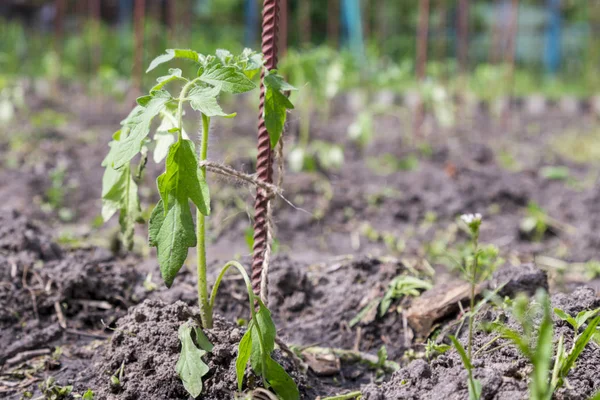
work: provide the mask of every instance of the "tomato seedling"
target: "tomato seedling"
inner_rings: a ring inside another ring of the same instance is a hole
[[[148,149],[153,142],[148,138],[154,118],[159,117],[161,122],[154,138],[154,161],[165,159],[165,171],[156,179],[160,199],[149,218],[149,244],[157,249],[157,257],[163,280],[169,288],[186,260],[189,247],[197,247],[198,298],[202,328],[212,329],[214,301],[221,279],[230,267],[235,267],[245,280],[250,301],[251,321],[240,344],[236,366],[239,390],[241,390],[245,368],[249,359],[254,371],[283,399],[297,399],[299,395],[296,385],[280,365],[271,358],[275,339],[275,328],[268,309],[254,294],[247,274],[243,266],[233,260],[226,264],[214,285],[210,299],[208,295],[205,218],[210,214],[210,194],[207,182],[206,167],[211,118],[221,117],[232,118],[237,114],[224,112],[218,102],[220,93],[240,94],[254,90],[256,86],[252,79],[260,72],[264,72],[265,94],[265,122],[273,147],[279,142],[288,111],[294,107],[283,92],[296,89],[285,82],[276,70],[264,70],[262,56],[248,49],[235,56],[225,50],[218,50],[216,55],[203,55],[191,50],[171,49],[152,61],[147,71],[151,71],[160,65],[176,59],[189,60],[198,66],[197,75],[185,77],[181,69],[170,69],[168,74],[159,78],[148,94],[137,99],[137,105],[125,119],[109,144],[110,150],[102,165],[106,168],[103,180],[103,217],[106,221],[119,210],[123,241],[130,249],[133,243],[134,223],[142,219],[137,191],[137,180],[146,162]],[[196,398],[202,390],[201,377],[209,371],[201,358],[208,349],[199,349],[191,338],[193,330],[183,327],[179,332],[182,348],[181,358],[177,365],[177,371],[187,390]],[[185,102],[200,114],[202,128],[200,142],[195,144],[184,131],[183,121]],[[166,87],[177,82],[183,85],[178,95],[174,97]],[[132,159],[141,153],[142,159],[134,175],[131,165]],[[190,209],[190,201],[196,210],[196,222]],[[194,333],[200,346],[202,331]]]

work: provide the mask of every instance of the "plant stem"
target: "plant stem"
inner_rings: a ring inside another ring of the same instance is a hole
[[[208,299],[207,276],[206,243],[206,232],[205,217],[197,208],[197,262],[198,288],[198,298],[203,328],[212,328],[212,308],[209,304]],[[199,162],[207,160],[209,126],[210,118],[202,113],[202,136],[200,146]],[[206,179],[206,167],[201,167],[201,173],[204,179]]]
[[[205,232],[205,216],[196,208],[197,216],[197,247],[198,299],[202,326],[206,329],[212,328],[212,310],[209,305],[208,301],[207,274],[206,251]],[[183,139],[183,104],[186,99],[187,92],[192,88],[199,78],[197,78],[186,83],[181,90],[178,101],[177,117],[178,137],[178,141]],[[201,147],[199,157],[199,161],[203,161],[207,159],[209,126],[210,119],[202,113],[202,132]],[[206,169],[204,166],[201,170],[203,178],[206,179]]]
[[[472,360],[473,334],[474,317],[475,305],[475,292],[477,280],[478,258],[478,234],[473,235],[474,253],[474,257],[472,267],[470,298],[469,330],[468,347],[468,356],[470,360]]]
[[[351,392],[346,394],[333,396],[334,397],[328,397],[321,399],[324,400],[348,400],[355,399],[361,396],[361,392],[359,391],[354,391],[356,392]]]
[[[249,306],[253,325],[248,325],[248,329],[255,328],[258,337],[260,349],[263,356],[261,358],[262,370],[266,372],[265,346],[263,336],[259,325],[255,308],[257,300],[261,306],[264,306],[260,299],[255,297],[250,279],[244,267],[238,261],[229,261],[222,269],[215,282],[212,289],[209,307],[212,310],[220,284],[227,271],[230,267],[236,268],[243,278],[245,282],[249,298]],[[264,384],[265,375],[263,371],[262,378]]]

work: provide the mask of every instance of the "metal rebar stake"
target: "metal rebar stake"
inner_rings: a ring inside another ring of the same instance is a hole
[[[254,239],[251,277],[253,289],[256,295],[260,297],[260,290],[264,257],[268,238],[268,207],[269,199],[264,191],[258,188],[255,203]],[[266,69],[271,70],[276,68],[277,63],[278,20],[279,0],[264,0],[262,18],[262,51]],[[272,155],[270,139],[264,120],[264,107],[265,97],[264,70],[261,77],[259,112],[258,139],[257,171],[258,179],[272,184]]]

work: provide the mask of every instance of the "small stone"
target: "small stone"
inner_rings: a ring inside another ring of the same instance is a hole
[[[414,361],[407,367],[410,378],[415,380],[422,379],[430,378],[432,374],[431,369],[428,363],[421,359],[419,359]]]
[[[499,297],[513,297],[520,293],[524,293],[531,296],[534,295],[538,288],[542,288],[548,291],[548,282],[546,272],[541,270],[531,263],[527,263],[519,266],[507,266],[500,269],[494,273],[489,287],[492,291],[505,284],[498,292]]]

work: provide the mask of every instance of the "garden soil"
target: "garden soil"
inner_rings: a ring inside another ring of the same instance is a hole
[[[484,214],[481,241],[497,245],[507,265],[528,266],[525,273],[509,272],[514,287],[504,295],[548,285],[553,293],[553,303],[572,313],[584,307],[599,307],[593,289],[580,289],[571,297],[557,292],[573,290],[583,282],[600,289],[593,271],[579,271],[565,262],[585,262],[600,258],[600,192],[597,163],[578,163],[555,152],[550,144],[568,129],[588,130],[590,120],[566,115],[514,116],[514,127],[507,132],[493,116],[478,113],[451,132],[439,130],[427,138],[428,147],[423,149],[410,140],[411,125],[385,116],[375,122],[376,139],[362,149],[347,139],[346,130],[355,115],[339,112],[326,121],[314,120],[312,137],[344,144],[345,163],[341,170],[286,174],[283,187],[286,200],[278,199],[275,205],[276,238],[281,245],[271,267],[269,303],[281,340],[314,357],[306,374],[281,352],[276,355],[300,383],[305,399],[363,389],[366,399],[466,398],[465,374],[456,353],[450,352],[435,359],[430,365],[410,358],[423,352],[422,338],[404,317],[411,300],[396,301],[383,317],[370,313],[351,323],[364,307],[381,297],[395,275],[411,272],[438,285],[456,278],[439,260],[430,259],[431,249],[441,243],[449,248],[466,241],[466,235],[455,227],[457,215],[477,211]],[[145,244],[146,228],[140,225],[134,251],[128,254],[114,245],[115,221],[98,227],[102,173],[100,164],[113,131],[123,116],[119,107],[82,107],[89,100],[47,104],[30,94],[30,114],[49,106],[66,117],[70,123],[56,126],[31,126],[28,115],[19,116],[20,130],[28,132],[17,147],[11,137],[0,136],[1,161],[0,264],[0,398],[20,399],[25,390],[40,395],[39,385],[52,375],[58,385],[72,385],[78,394],[90,388],[102,398],[186,399],[183,387],[173,373],[178,351],[177,326],[196,313],[195,273],[184,267],[169,291],[162,284],[156,260]],[[248,265],[244,232],[250,224],[244,204],[252,204],[252,192],[245,187],[211,176],[214,210],[210,218],[209,281],[213,281],[221,264],[237,256]],[[216,303],[217,327],[209,336],[220,350],[206,359],[214,369],[206,383],[206,398],[216,398],[235,388],[231,361],[235,356],[235,343],[243,330],[231,322],[250,316],[243,282],[232,275],[224,280]],[[528,365],[509,345],[476,361],[489,400],[526,397]],[[255,115],[239,113],[236,125],[219,124],[210,146],[210,157],[250,173],[254,168],[246,149],[254,146],[255,134],[245,127],[255,126]],[[590,344],[570,379],[573,389],[561,389],[558,399],[583,399],[598,388],[598,348]],[[527,240],[518,230],[530,202],[538,204],[556,222],[540,241]],[[404,366],[392,375],[379,372],[371,361],[385,344],[389,360]],[[355,362],[309,353],[316,348],[353,351]],[[569,179],[550,179],[540,171],[555,164],[569,167]],[[388,153],[398,160],[415,154],[418,162],[399,168],[380,164]],[[124,379],[121,387],[110,387],[110,376],[124,363]],[[160,168],[149,162],[144,184],[151,188]],[[460,315],[457,303],[438,325],[451,326]],[[285,147],[292,148],[299,122],[292,117]],[[144,209],[158,199],[154,190],[140,191]],[[533,261],[549,272],[548,282],[530,269]],[[59,204],[51,204],[51,192],[58,187],[63,189]],[[556,333],[570,334],[568,326],[556,320]],[[518,170],[506,166],[505,154],[511,154]],[[477,334],[477,347],[490,339],[486,333]],[[384,235],[404,245],[389,248]],[[493,318],[497,312],[490,309],[485,316]]]

